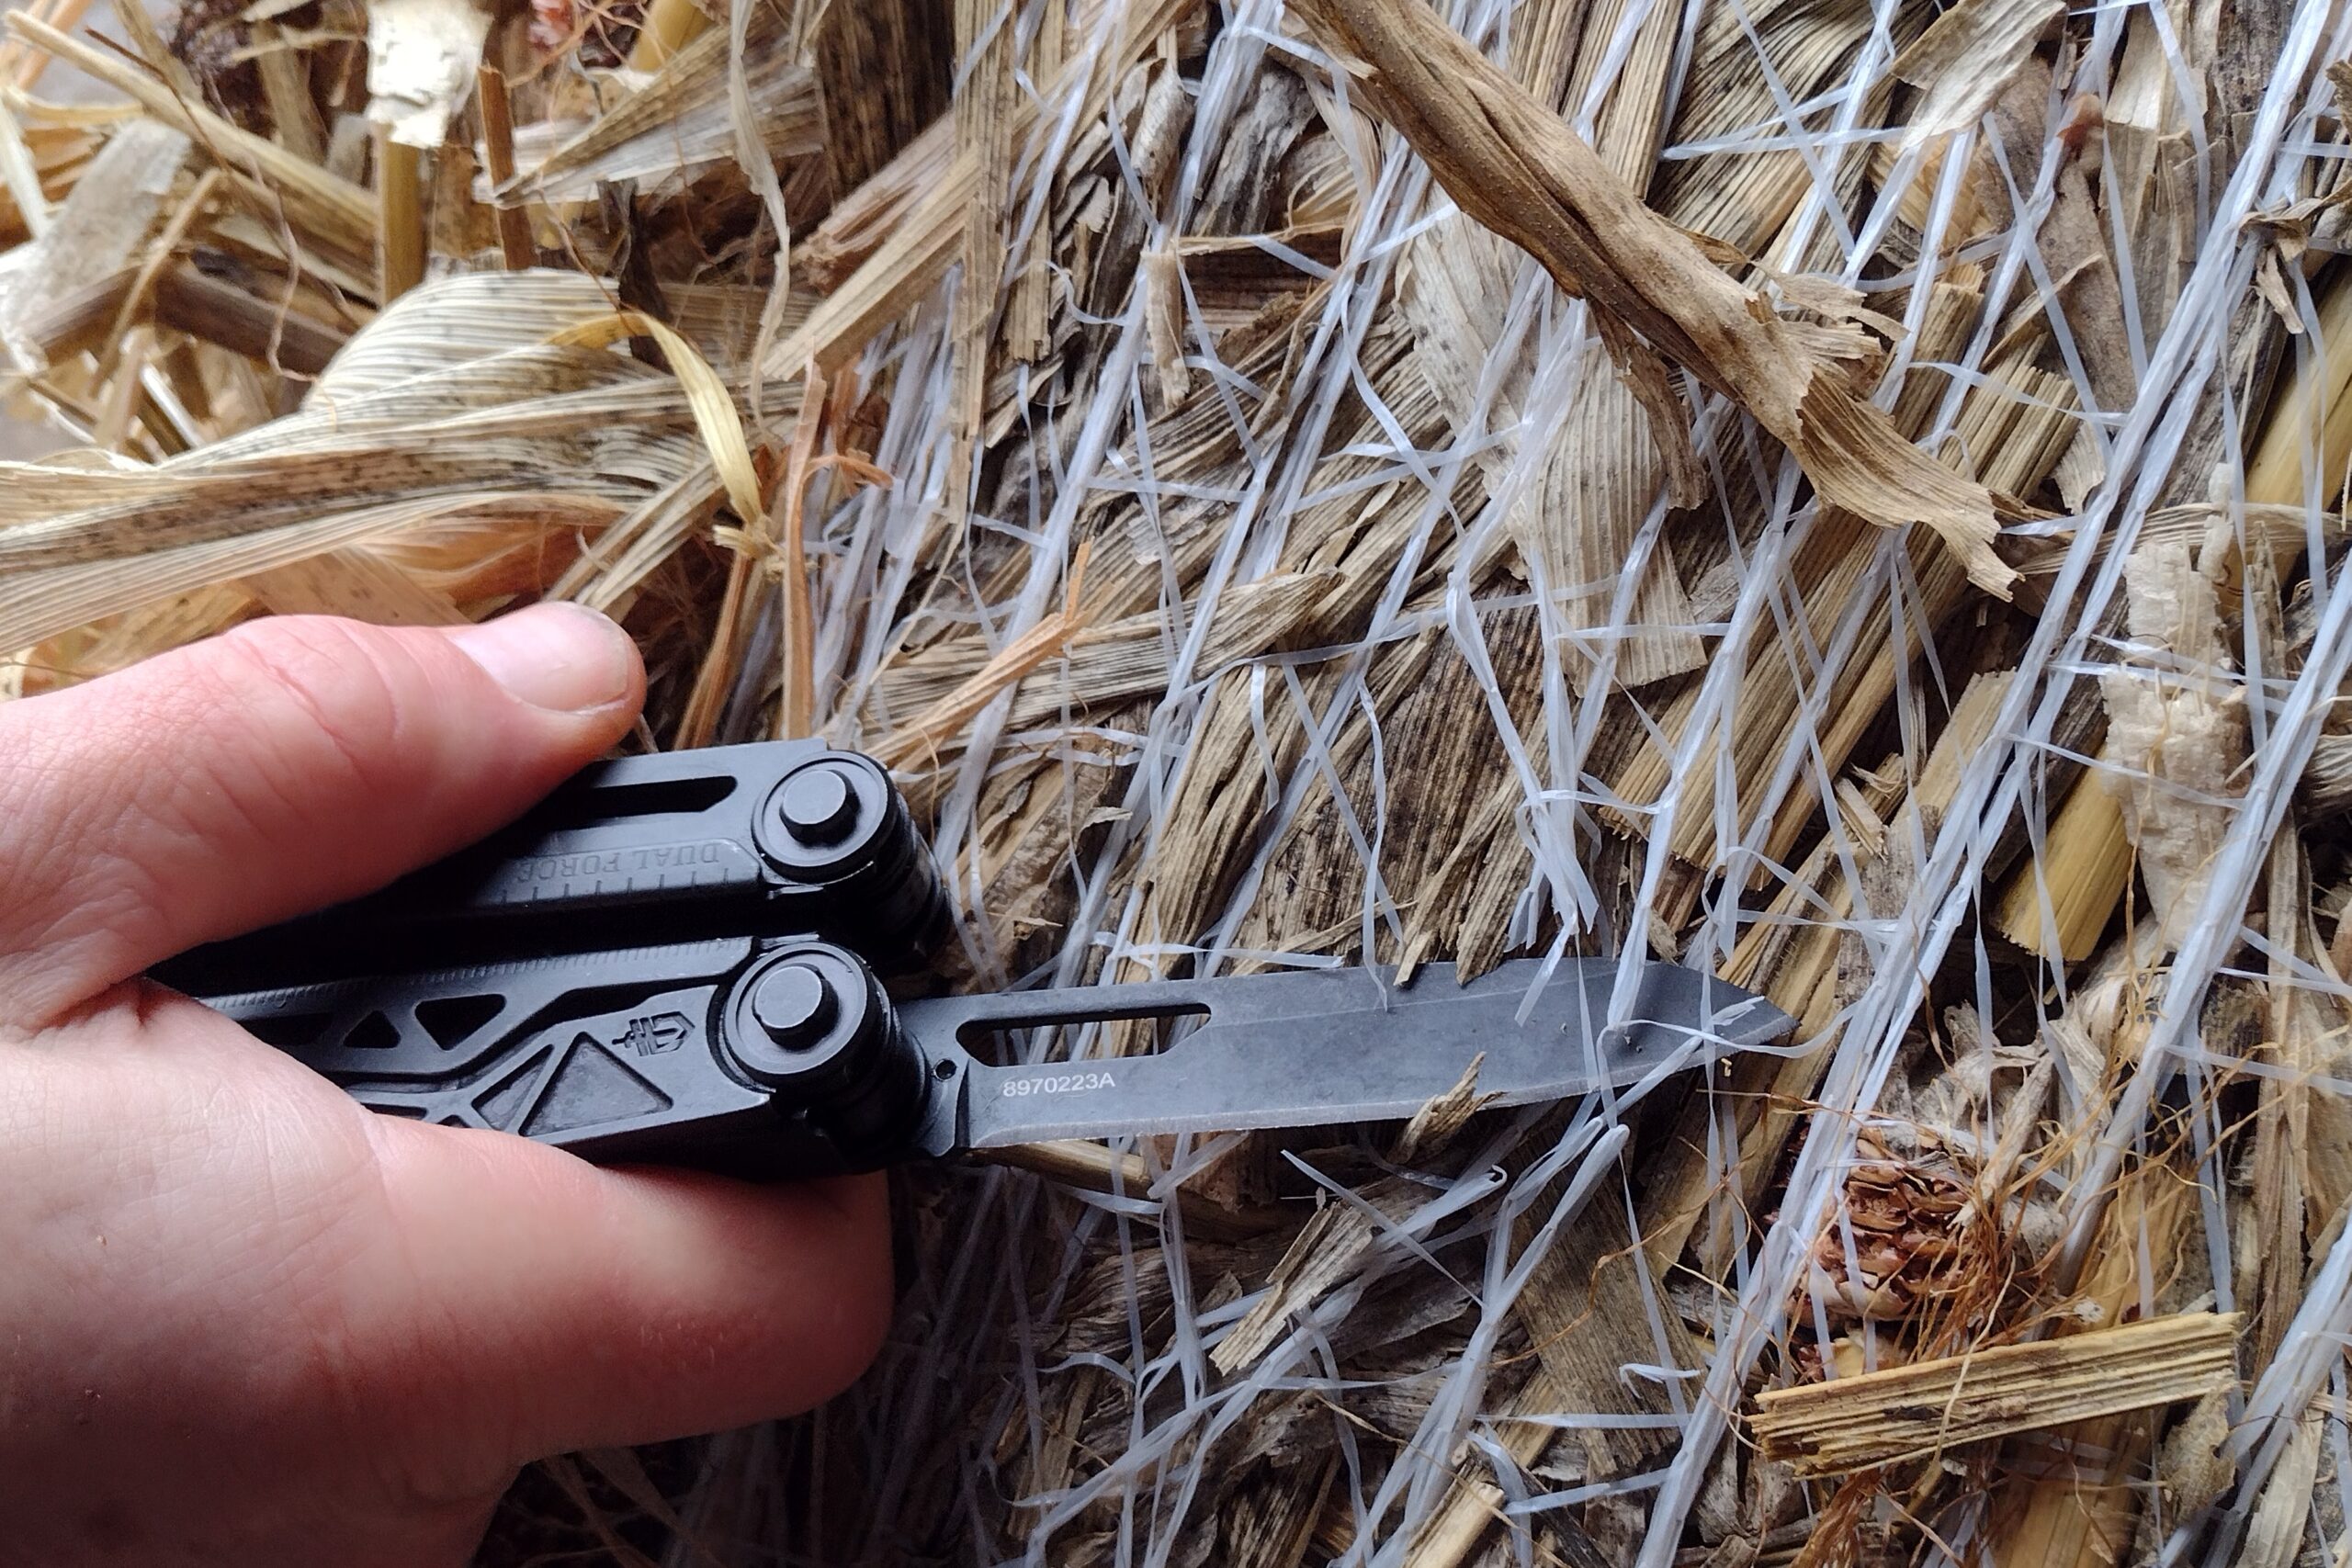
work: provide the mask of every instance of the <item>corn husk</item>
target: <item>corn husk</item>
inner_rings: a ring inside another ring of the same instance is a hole
[[[2352,1320],[2352,1082],[2342,987],[2352,967],[2352,604],[2340,593],[2352,362],[2342,18],[2321,5],[1700,0],[1700,4],[892,0],[475,9],[468,0],[122,14],[100,45],[75,0],[40,0],[0,38],[0,336],[13,437],[0,479],[0,694],[30,699],[268,613],[443,625],[556,596],[616,615],[648,656],[644,748],[815,734],[884,760],[931,840],[956,919],[933,986],[981,987],[1527,954],[1679,961],[1765,992],[1800,1022],[1784,1049],[1549,1107],[1491,1108],[1472,1077],[1407,1124],[1052,1145],[897,1178],[908,1289],[877,1371],[826,1411],[653,1456],[566,1460],[502,1513],[484,1561],[620,1551],[665,1561],[1810,1564],[1989,1553],[2006,1564],[2315,1561],[2342,1529],[2335,1382]],[[1125,1025],[1036,1050],[1153,1049]]]

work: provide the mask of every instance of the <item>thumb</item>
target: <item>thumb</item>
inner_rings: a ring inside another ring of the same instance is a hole
[[[364,893],[491,831],[616,742],[632,723],[644,682],[635,648],[610,620],[575,605],[548,604],[476,626],[391,629],[326,617],[270,617],[70,691],[0,707],[0,991],[10,1023],[36,1027],[175,953]]]

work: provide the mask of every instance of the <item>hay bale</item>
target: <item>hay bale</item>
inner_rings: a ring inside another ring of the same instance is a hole
[[[553,1466],[534,1494],[672,1561],[1465,1562],[1515,1550],[1574,1562],[1895,1560],[1988,1540],[2002,1562],[2107,1563],[2118,1547],[2289,1561],[2326,1465],[2315,1404],[2352,1318],[2344,972],[2352,960],[2352,858],[2304,763],[2340,752],[2352,605],[2338,590],[2352,288],[2338,282],[2341,25],[2319,4],[2070,12],[2048,0],[1463,3],[900,0],[480,8],[470,0],[321,0],[316,22],[193,5],[164,36],[134,8],[119,53],[77,37],[77,0],[39,0],[0,44],[0,323],[14,398],[76,449],[0,470],[0,677],[13,696],[68,684],[254,615],[301,609],[432,622],[567,596],[621,617],[654,671],[642,744],[671,748],[816,732],[888,759],[930,830],[960,917],[944,984],[985,987],[1343,962],[1648,948],[1758,987],[1804,1022],[1812,1050],[1626,1098],[1315,1134],[1144,1140],[902,1176],[911,1282],[882,1365],[826,1411],[659,1457]],[[2075,1364],[2036,1342],[2205,1307],[2245,1314],[2242,1419],[2048,1396],[1962,1444],[1882,1444],[1813,1492],[1739,1431],[1754,1396],[1874,1369]],[[43,95],[60,68],[96,79],[102,112]],[[550,1551],[532,1503],[497,1538]]]

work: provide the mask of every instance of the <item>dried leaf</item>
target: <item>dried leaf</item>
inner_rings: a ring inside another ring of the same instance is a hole
[[[1990,547],[1998,527],[1991,494],[1914,448],[1857,389],[1851,372],[1865,347],[1858,337],[1783,321],[1760,298],[1714,267],[1684,232],[1652,211],[1589,149],[1419,2],[1386,6],[1376,0],[1301,0],[1300,8],[1347,56],[1364,96],[1404,133],[1463,209],[1534,254],[1559,284],[1742,406],[1791,448],[1825,499],[1885,527],[1922,521],[1939,533],[1980,588],[2003,596],[2015,574]]]
[[[2099,680],[2110,720],[2106,754],[2115,766],[2101,778],[2118,800],[2167,945],[2179,940],[2198,914],[2218,851],[2236,812],[2230,801],[2244,788],[2238,772],[2246,753],[2245,701],[2221,627],[2219,601],[2212,581],[2197,570],[2187,544],[2164,539],[2140,549],[2124,565],[2132,651]]]
[[[636,336],[650,337],[658,344],[686,396],[695,422],[738,517],[750,522],[764,516],[765,502],[746,439],[742,421],[727,386],[691,344],[668,325],[635,310],[620,310],[560,331],[547,340],[553,346],[603,347]]]
[[[1926,90],[1905,124],[1901,145],[1904,151],[1975,124],[2017,72],[2041,35],[2064,14],[2064,0],[1962,0],[1937,17],[1925,34],[1895,61],[1894,73],[1903,80]]]

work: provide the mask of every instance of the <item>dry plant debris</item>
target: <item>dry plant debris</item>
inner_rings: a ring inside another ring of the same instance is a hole
[[[444,623],[563,596],[619,616],[654,673],[642,746],[819,733],[888,759],[933,836],[960,919],[940,985],[1032,985],[1342,962],[1658,953],[1761,989],[1802,1022],[1800,1047],[1588,1102],[1498,1111],[1469,1081],[1408,1126],[1046,1146],[898,1179],[910,1284],[883,1363],[847,1398],[799,1422],[548,1467],[503,1516],[485,1561],[1379,1564],[2284,1563],[2339,1561],[2352,1543],[2352,716],[2344,483],[2352,457],[2351,16],[2320,0],[322,0],[89,14],[88,0],[34,0],[0,37],[0,386],[60,450],[0,467],[0,697],[40,694],[265,613]]]
[[[1762,1393],[1753,1425],[1767,1458],[1789,1463],[1801,1477],[1834,1475],[1937,1454],[1947,1448],[2224,1392],[2234,1386],[2238,1315],[2192,1312],[2050,1340],[2009,1345]]]

